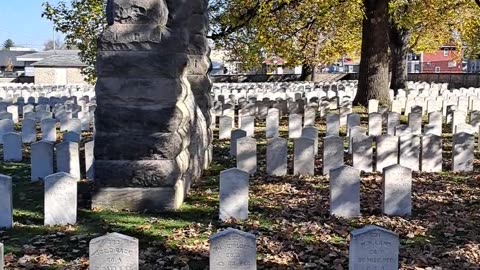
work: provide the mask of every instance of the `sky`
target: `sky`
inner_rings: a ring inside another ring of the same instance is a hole
[[[53,24],[45,18],[40,17],[43,11],[42,4],[46,1],[52,4],[55,4],[63,0],[0,0],[0,45],[9,38],[13,40],[16,46],[22,46],[42,50],[45,42],[53,39]],[[63,35],[57,33],[57,37],[63,39]]]

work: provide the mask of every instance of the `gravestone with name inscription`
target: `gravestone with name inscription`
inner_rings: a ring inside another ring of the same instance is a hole
[[[412,170],[397,164],[395,164],[383,169],[382,198],[382,210],[385,215],[394,216],[411,216],[412,208]]]
[[[209,268],[211,270],[257,270],[256,261],[256,239],[255,235],[231,228],[227,228],[227,229],[216,234],[210,238],[210,245]]]
[[[112,233],[91,240],[89,244],[89,269],[93,270],[98,269],[118,269],[139,270],[139,248],[138,239],[117,233]]]
[[[399,270],[399,239],[398,235],[390,231],[376,226],[370,225],[363,228],[355,230],[351,232],[351,240],[349,250],[349,270]]]
[[[223,221],[233,218],[237,220],[246,220],[248,217],[249,186],[249,173],[245,171],[235,168],[225,170],[220,173],[219,204],[219,218]]]
[[[13,207],[12,186],[12,177],[0,174],[0,229],[7,229],[13,227]],[[3,252],[1,255],[0,256],[3,256]]]
[[[355,217],[360,215],[360,171],[349,166],[341,166],[330,171],[329,183],[330,189],[330,214],[338,217],[349,218]]]
[[[287,140],[279,137],[268,140],[267,145],[267,156],[266,154],[267,162],[267,173],[270,175],[282,176],[287,174],[287,163],[288,147]]]
[[[47,226],[62,225],[75,224],[77,215],[77,179],[68,173],[60,172],[45,177],[44,182],[45,182],[44,189],[45,194],[44,205],[44,211],[45,215],[44,224]]]

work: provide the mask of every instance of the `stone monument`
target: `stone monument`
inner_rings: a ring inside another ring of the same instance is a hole
[[[212,85],[207,74],[210,68],[209,49],[206,37],[208,26],[207,0],[176,1],[156,0],[108,0],[107,5],[108,26],[98,40],[96,97],[95,126],[96,130],[94,151],[96,191],[92,201],[93,208],[108,209],[128,209],[134,211],[160,211],[176,209],[181,205],[192,181],[199,177],[210,162],[212,134],[210,109],[211,105],[209,91]]]

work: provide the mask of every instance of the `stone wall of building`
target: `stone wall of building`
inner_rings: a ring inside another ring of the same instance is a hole
[[[34,80],[36,84],[66,84],[81,84],[85,83],[84,77],[81,73],[81,68],[67,68],[45,67],[35,67],[34,72]],[[65,77],[66,75],[65,81],[58,81],[56,74],[58,69],[65,69]]]
[[[176,209],[181,205],[192,182],[200,176],[208,161],[205,156],[212,137],[208,127],[210,105],[208,93],[211,85],[207,75],[209,66],[206,36],[208,25],[207,0],[178,1],[174,0],[109,0],[107,6],[108,27],[98,40],[97,72],[98,78],[96,86],[97,107],[96,112],[95,158],[96,190],[92,202],[94,208],[127,209],[138,211],[159,211]]]

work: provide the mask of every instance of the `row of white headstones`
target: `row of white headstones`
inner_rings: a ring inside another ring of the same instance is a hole
[[[349,252],[349,270],[377,269],[398,269],[399,257],[399,236],[393,232],[377,226],[366,226],[366,227],[352,231]],[[231,228],[217,233],[209,239],[210,244],[209,265],[209,270],[257,270],[257,247],[255,234],[250,233]],[[136,238],[117,233],[112,233],[91,240],[89,244],[89,269],[123,269],[136,270],[140,269],[139,260],[139,242]],[[4,269],[4,247],[0,242],[0,270]]]
[[[425,125],[424,134],[421,134],[422,117],[410,117],[409,125],[400,125],[400,118],[396,115],[388,114],[386,133],[382,135],[383,125],[382,115],[377,113],[370,114],[368,134],[366,129],[360,126],[360,115],[353,113],[348,115],[347,127],[349,131],[347,135],[348,153],[352,154],[354,168],[368,172],[376,171],[381,172],[384,167],[398,163],[415,171],[438,172],[442,171],[442,118],[440,112],[432,112],[429,124]],[[318,153],[319,144],[323,142],[324,150],[323,156],[324,166],[323,174],[328,174],[329,169],[343,165],[344,155],[344,138],[339,137],[340,124],[338,115],[327,115],[326,122],[327,129],[325,138],[319,141],[319,133],[317,128],[313,126],[302,127],[302,116],[294,114],[289,116],[289,138],[295,139],[294,156],[294,174],[313,175],[315,157]],[[230,154],[237,157],[237,162],[249,165],[239,165],[246,171],[253,173],[256,169],[256,142],[254,137],[255,120],[254,116],[241,117],[241,129],[232,129],[232,118],[228,116],[220,117],[219,133],[221,139],[231,139]],[[453,138],[452,165],[451,171],[472,171],[475,145],[475,134],[472,129],[460,129],[461,124],[457,124]],[[267,145],[267,173],[275,171],[277,175],[286,174],[287,170],[286,154],[287,150],[287,140],[281,139],[275,141],[275,151],[270,151],[270,141]],[[279,117],[278,110],[272,108],[267,118],[266,139],[279,138]],[[275,157],[284,157],[284,159],[276,161]],[[374,142],[376,142],[376,150],[374,155]],[[268,161],[275,161],[271,167]],[[279,156],[276,152],[283,153]]]

